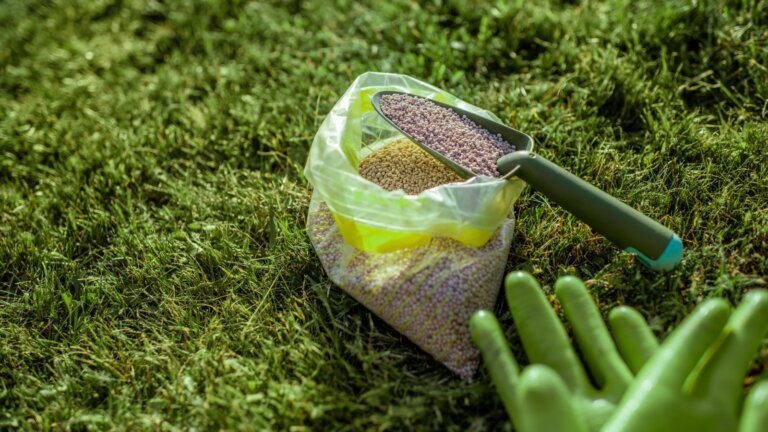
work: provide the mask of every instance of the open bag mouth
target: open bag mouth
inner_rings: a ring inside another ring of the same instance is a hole
[[[332,108],[317,130],[310,149],[304,173],[318,195],[340,223],[340,229],[348,243],[366,252],[382,252],[406,245],[419,243],[415,239],[426,237],[448,237],[473,247],[479,247],[486,243],[497,229],[508,219],[511,210],[526,184],[515,177],[506,181],[497,177],[481,176],[460,176],[467,180],[432,188],[416,195],[387,190],[359,175],[358,167],[365,148],[395,137],[408,138],[377,113],[371,102],[371,96],[386,90],[418,95],[456,105],[467,111],[498,120],[492,113],[470,104],[441,89],[408,76],[388,73],[369,72],[361,75],[354,81]]]

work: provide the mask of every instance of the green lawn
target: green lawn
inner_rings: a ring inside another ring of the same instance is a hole
[[[498,115],[511,126],[532,134],[542,154],[663,222],[682,237],[687,250],[680,268],[668,274],[653,274],[539,194],[527,189],[515,206],[518,222],[507,269],[525,269],[536,275],[549,291],[558,274],[575,274],[586,280],[604,312],[618,303],[637,306],[661,338],[703,299],[719,295],[736,302],[746,290],[767,285],[768,261],[768,11],[767,1],[517,1],[477,2],[340,1],[332,8],[324,1],[245,1],[225,6],[216,1],[3,1],[0,11],[0,428],[58,429],[149,428],[165,429],[384,430],[511,430],[484,370],[470,385],[459,380],[328,281],[304,231],[311,187],[301,174],[309,146],[321,120],[356,76],[368,70],[404,73],[428,81]],[[503,300],[497,307],[517,353],[522,355]],[[768,342],[752,372],[768,371]]]

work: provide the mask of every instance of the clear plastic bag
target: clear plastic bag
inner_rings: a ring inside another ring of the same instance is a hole
[[[313,141],[304,173],[322,200],[331,210],[347,243],[367,252],[386,252],[428,244],[433,236],[450,237],[468,245],[478,247],[485,244],[505,220],[514,202],[520,194],[524,184],[518,179],[505,180],[481,176],[456,184],[448,184],[425,191],[417,195],[407,195],[401,191],[389,192],[358,175],[357,167],[366,147],[371,144],[402,135],[375,112],[370,101],[371,96],[380,90],[399,90],[449,103],[482,116],[499,121],[493,114],[469,104],[440,89],[405,75],[368,72],[358,77],[335,105],[322,124]]]
[[[492,114],[468,104],[441,90],[407,76],[378,73],[367,73],[359,76],[337,103],[322,124],[313,141],[305,171],[306,176],[315,188],[307,222],[309,237],[328,275],[333,282],[427,352],[465,379],[471,378],[479,363],[479,354],[473,345],[468,330],[469,318],[475,310],[493,308],[502,281],[514,226],[510,208],[524,186],[520,179],[504,180],[488,177],[476,177],[463,182],[444,184],[411,196],[400,190],[388,191],[358,174],[359,163],[367,155],[391,141],[405,137],[375,113],[369,97],[381,90],[399,90],[450,103],[483,116],[497,120]]]

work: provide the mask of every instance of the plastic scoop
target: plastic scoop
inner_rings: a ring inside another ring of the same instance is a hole
[[[503,178],[518,177],[554,201],[624,250],[635,254],[644,265],[654,270],[668,270],[674,268],[682,258],[683,247],[680,238],[669,229],[635,209],[532,151],[533,141],[530,136],[502,124],[447,104],[428,99],[436,105],[453,110],[494,134],[500,134],[502,138],[515,147],[516,151],[504,155],[497,162],[497,169]],[[427,152],[451,168],[464,178],[478,176],[469,169],[426,145],[401,128],[384,114],[380,106],[381,97],[390,94],[402,94],[417,97],[421,96],[395,91],[382,91],[373,95],[371,101],[378,114]]]

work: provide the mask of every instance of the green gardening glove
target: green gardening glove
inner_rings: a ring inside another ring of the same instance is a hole
[[[555,293],[570,324],[584,360],[583,365],[571,344],[563,326],[533,277],[523,271],[509,274],[505,281],[506,295],[515,324],[531,365],[521,375],[496,319],[491,312],[479,311],[470,320],[470,330],[473,340],[478,347],[512,422],[519,431],[598,431],[612,413],[636,374],[658,347],[656,340],[640,314],[631,308],[622,307],[614,309],[609,316],[614,339],[610,335],[598,310],[581,281],[574,277],[560,278],[555,285]],[[596,385],[591,384],[587,370],[594,379]]]
[[[617,410],[604,428],[605,432],[674,431],[768,432],[768,381],[756,385],[742,407],[743,382],[752,360],[768,330],[768,290],[753,290],[747,294],[734,313],[723,299],[708,300],[701,305],[669,336],[632,383]]]
[[[745,401],[740,426],[740,432],[753,432],[768,431],[768,380],[764,380],[754,386]]]
[[[573,431],[602,430],[607,432],[662,431],[732,431],[749,432],[768,431],[768,381],[755,385],[741,408],[742,383],[752,358],[768,328],[768,291],[756,290],[749,293],[733,315],[724,300],[709,300],[697,308],[649,359],[656,343],[638,313],[629,308],[615,308],[609,316],[621,355],[634,372],[647,362],[632,383],[613,414],[611,406],[600,408],[602,399],[586,397],[570,388],[561,367],[552,362],[530,366],[518,377],[517,368],[494,317],[488,312],[480,311],[471,319],[470,330],[481,351],[511,419],[520,431]],[[534,347],[548,346],[546,339],[556,333],[548,325],[542,326],[541,340],[531,339],[531,324],[536,318],[526,318],[520,306],[527,305],[532,314],[544,312],[544,321],[562,330],[539,290],[538,295],[508,301],[531,362],[535,364],[538,356],[530,351],[531,340]],[[570,321],[577,323],[573,309],[569,287],[580,287],[586,300],[579,309],[596,309],[576,278],[557,281],[556,292]],[[530,276],[518,273],[507,277],[507,295],[532,292],[537,286]],[[576,323],[574,332],[594,378],[594,355],[589,354],[595,347],[606,343],[589,340]],[[593,324],[595,339],[606,339],[606,331],[598,317],[588,318]],[[562,360],[574,356],[569,345],[561,354]],[[606,410],[612,416],[604,428],[600,428]],[[602,351],[608,357],[615,355],[609,350]],[[522,319],[528,319],[525,327],[519,324]],[[603,386],[601,392],[606,395],[608,386]]]

